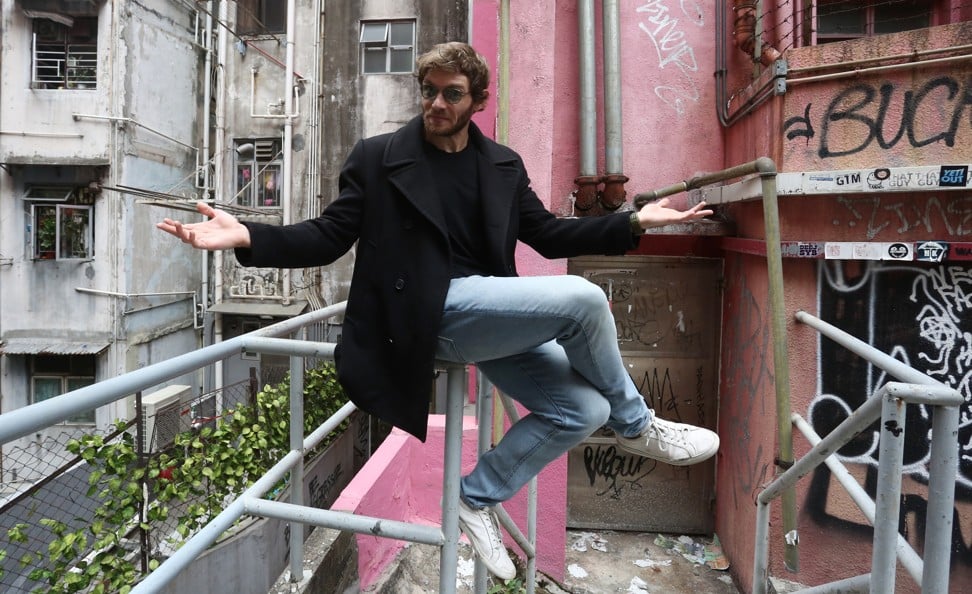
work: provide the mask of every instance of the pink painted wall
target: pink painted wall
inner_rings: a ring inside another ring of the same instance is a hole
[[[441,506],[445,420],[444,415],[430,415],[428,439],[424,443],[395,428],[342,493],[330,509],[353,512],[365,516],[435,526],[441,525]],[[549,510],[566,492],[556,469],[549,468],[541,473],[538,483],[538,498],[542,507],[538,529],[537,570],[562,580],[565,562],[565,531],[563,519]],[[358,534],[356,538],[358,549],[358,573],[362,592],[374,584],[405,545],[403,541],[387,538]],[[478,429],[474,417],[465,417],[463,421],[463,437],[461,471],[465,475],[475,467]],[[503,506],[526,534],[526,495],[525,490]],[[515,542],[504,532],[505,542],[510,549],[523,558]],[[558,526],[559,534],[539,535]]]
[[[966,61],[811,81],[789,80],[787,94],[766,103],[726,132],[726,166],[770,155],[782,172],[864,171],[885,167],[906,167],[972,163],[972,131],[970,127],[972,66]],[[951,358],[954,349],[965,349],[966,339],[920,332],[930,320],[920,310],[944,311],[941,320],[952,319],[958,328],[969,328],[964,298],[954,299],[955,280],[970,273],[966,262],[939,265],[905,262],[889,267],[863,261],[832,262],[787,258],[784,267],[791,409],[820,430],[843,420],[842,406],[866,393],[866,371],[847,360],[839,367],[825,357],[827,346],[811,328],[792,322],[795,311],[806,310],[917,366],[934,359],[944,374],[929,374],[964,391],[964,364]],[[775,473],[776,438],[775,397],[765,258],[727,252],[720,419],[722,437],[716,514],[717,530],[733,565],[733,575],[745,592],[752,587],[754,496]],[[970,191],[944,192],[934,179],[931,187],[909,193],[838,193],[819,197],[782,196],[779,203],[782,240],[879,242],[970,241],[972,227],[962,223],[972,215]],[[784,568],[781,505],[772,506],[770,574],[812,585],[870,572],[871,537],[867,521],[832,478],[820,471],[804,479],[797,489],[799,571],[791,573]],[[804,73],[800,76],[851,71],[843,62],[965,44],[972,36],[972,23],[965,22],[901,34],[785,51],[791,70],[830,65],[830,69]],[[907,447],[909,466],[903,477],[903,517],[911,544],[920,552],[923,538],[921,520],[927,495],[922,448],[928,433],[917,411],[909,412],[908,422],[919,426]],[[956,551],[950,579],[950,593],[966,592],[972,580],[968,535],[972,533],[969,464],[965,462],[956,480]],[[751,202],[726,209],[739,237],[764,238],[761,204]],[[857,460],[846,462],[851,473],[864,485],[877,463],[866,450],[873,438],[868,431],[862,438]],[[730,78],[753,68],[730,47]],[[920,590],[899,568],[896,592],[913,593]],[[797,433],[793,441],[797,458],[809,449],[809,443]],[[960,456],[968,455],[968,429],[959,435]]]
[[[627,186],[629,202],[636,193],[675,183],[697,173],[721,168],[721,129],[715,124],[711,78],[713,63],[711,24],[713,12],[711,2],[622,2],[620,35],[622,63],[623,172],[631,179]],[[554,214],[573,215],[570,197],[579,168],[579,95],[577,2],[538,0],[531,2],[510,2],[510,32],[509,145],[523,157],[531,178],[533,188]],[[538,542],[565,545],[567,456],[548,466],[542,475]],[[473,2],[473,44],[493,64],[492,102],[474,120],[487,133],[495,130],[498,91],[496,86],[499,45],[499,1],[485,0]],[[518,252],[518,270],[521,275],[566,274],[567,261],[547,261],[522,244]],[[596,24],[599,106],[603,97],[600,2],[596,6]],[[564,578],[564,555],[552,553],[548,563],[540,558],[540,567],[554,578]],[[598,107],[598,171],[604,173],[603,107]],[[522,495],[508,506],[515,513],[522,513]]]
[[[786,94],[769,100],[727,130],[716,121],[714,1],[621,1],[624,173],[629,176],[628,195],[678,182],[698,172],[718,170],[768,155],[783,172],[972,163],[972,129],[969,125],[972,68],[968,61],[838,79],[790,83]],[[717,531],[732,564],[732,574],[743,591],[751,590],[754,541],[753,496],[777,471],[774,465],[777,430],[766,265],[763,257],[726,252],[720,419],[723,448],[719,455],[716,514]],[[577,99],[577,2],[511,2],[510,145],[523,156],[538,194],[554,213],[571,215],[569,198],[579,166]],[[970,192],[834,195],[812,198],[782,197],[780,205],[782,239],[810,241],[970,241],[972,205]],[[800,568],[794,575],[783,569],[780,506],[774,506],[771,534],[771,574],[813,585],[869,571],[870,541],[865,522],[831,481],[804,482],[798,489]],[[822,350],[816,332],[791,322],[798,309],[822,315],[820,300],[833,291],[819,261],[787,259],[784,265],[792,411],[805,415],[821,410]],[[839,64],[855,59],[967,43],[972,31],[968,22],[826,47],[793,49],[793,3],[778,3],[766,20],[769,41],[781,48],[793,69],[834,63],[837,71],[850,69]],[[966,467],[957,479],[957,530],[964,552],[953,570],[950,592],[957,594],[972,584],[970,484]],[[932,306],[938,297],[962,294],[967,267],[960,263],[933,269],[911,266],[904,274],[949,280],[920,295]],[[473,41],[492,59],[497,51],[498,1],[477,1]],[[760,203],[748,203],[723,209],[741,238],[761,239],[765,234]],[[859,301],[864,317],[879,309],[888,313],[883,321],[901,325],[894,305],[880,299],[907,299],[904,280],[882,282],[876,302]],[[743,91],[753,66],[731,43],[732,14],[730,10],[726,33],[729,92]],[[678,254],[682,250],[712,251],[707,241],[644,239],[637,253]],[[521,274],[564,273],[567,263],[545,261],[523,248],[518,261]],[[863,280],[874,268],[860,262],[829,266],[850,280]],[[919,468],[905,480],[910,502],[922,500]],[[963,2],[947,2],[953,21],[972,18]],[[560,495],[540,509],[544,517],[564,511]],[[915,535],[920,506],[908,510],[909,532]],[[909,578],[898,575],[899,592],[916,592]],[[869,465],[860,463],[851,470],[864,481]],[[794,441],[798,457],[810,447],[798,437]],[[902,136],[895,139],[900,122],[907,124]],[[879,331],[872,338],[877,344],[886,339]],[[902,101],[911,96],[910,113]],[[493,112],[480,115],[492,123]],[[882,91],[890,100],[881,106]],[[548,530],[540,538],[557,537]]]

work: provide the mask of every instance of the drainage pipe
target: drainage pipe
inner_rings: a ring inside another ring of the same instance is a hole
[[[498,73],[497,88],[498,98],[497,105],[498,109],[497,118],[497,139],[500,144],[507,144],[509,135],[509,103],[510,95],[509,91],[510,69],[509,63],[510,47],[510,0],[501,0],[500,7],[498,62]]]
[[[286,60],[284,107],[285,118],[284,122],[282,187],[283,219],[283,225],[290,224],[293,220],[292,198],[293,152],[292,148],[293,143],[294,103],[295,92],[294,79],[296,20],[296,0],[288,0],[287,11],[287,25],[286,46],[285,50]],[[291,301],[291,273],[290,269],[283,269],[282,274],[282,286],[283,302],[288,305]]]
[[[586,211],[592,209],[597,202],[598,185],[596,147],[596,106],[594,4],[594,0],[579,0],[578,5],[579,49],[579,74],[580,96],[579,117],[580,131],[580,173],[575,179],[574,204],[575,210]]]
[[[604,184],[600,204],[607,210],[616,210],[623,204],[626,196],[624,186],[628,179],[623,173],[621,84],[620,69],[620,21],[618,0],[604,0],[602,5],[604,110],[605,116],[605,166],[606,174],[602,180]]]

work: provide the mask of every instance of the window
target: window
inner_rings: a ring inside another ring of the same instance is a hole
[[[273,33],[281,33],[286,31],[286,12],[287,3],[280,0],[238,0],[238,33],[242,35],[259,35]]]
[[[415,30],[414,21],[381,21],[379,22],[362,22],[360,35],[362,72],[366,74],[383,73],[412,73],[414,68],[414,50]]]
[[[31,400],[33,404],[95,383],[95,355],[36,355],[31,357]],[[79,414],[74,417],[67,419],[67,423],[95,423],[95,410],[90,410]]]
[[[24,197],[28,218],[29,240],[31,247],[31,257],[35,259],[89,259],[93,256],[92,243],[92,206],[83,203],[91,202],[86,188],[60,187],[29,187],[25,193]]]
[[[242,206],[262,208],[275,208],[281,206],[281,184],[282,180],[281,143],[279,139],[264,139],[260,140],[238,140],[236,146],[237,163],[236,167],[237,179],[236,191],[237,203]]]
[[[932,2],[925,0],[872,0],[863,2],[843,0],[820,0],[817,4],[817,23],[816,38],[818,44],[929,27],[931,23]]]
[[[32,87],[39,89],[95,89],[97,81],[97,18],[87,17],[59,17],[64,22],[59,22],[46,18],[33,18],[32,53]]]

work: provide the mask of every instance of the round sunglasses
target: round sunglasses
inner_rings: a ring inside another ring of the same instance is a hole
[[[447,103],[452,104],[458,104],[469,92],[456,87],[448,87],[441,89],[429,84],[421,84],[421,94],[424,100],[434,100],[440,92]]]

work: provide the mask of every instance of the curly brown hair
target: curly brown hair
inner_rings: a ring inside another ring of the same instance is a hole
[[[486,90],[489,84],[489,67],[484,57],[471,46],[463,42],[446,42],[434,46],[417,59],[418,70],[416,76],[420,85],[431,70],[439,70],[463,74],[469,79],[470,93],[475,101],[482,101],[486,96]]]

